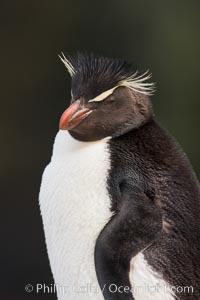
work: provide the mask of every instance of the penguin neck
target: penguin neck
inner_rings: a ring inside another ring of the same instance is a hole
[[[107,137],[100,140],[94,141],[82,141],[78,139],[75,138],[71,133],[71,132],[63,130],[61,130],[57,133],[54,144],[53,149],[52,159],[71,154],[75,151],[80,151],[87,147],[92,146],[96,144],[105,143],[109,140],[111,139],[111,137]]]

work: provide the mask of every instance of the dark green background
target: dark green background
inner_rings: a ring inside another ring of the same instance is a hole
[[[1,105],[0,131],[1,135],[1,181],[3,188],[1,194],[1,253],[0,257],[1,275],[1,299],[56,299],[55,295],[26,294],[23,287],[28,283],[53,283],[45,248],[42,226],[38,204],[38,195],[42,171],[50,159],[53,140],[58,128],[59,117],[68,104],[70,97],[70,79],[64,67],[57,57],[62,50],[72,53],[77,50],[87,50],[104,55],[124,58],[134,61],[141,71],[149,68],[153,74],[153,81],[157,82],[157,91],[153,99],[157,118],[177,139],[188,155],[196,171],[200,176],[200,160],[199,153],[200,147],[199,130],[200,120],[199,77],[200,63],[200,2],[192,0],[144,1],[127,0],[103,1],[71,0],[67,1],[39,0],[0,1],[0,67],[1,79],[0,83]]]

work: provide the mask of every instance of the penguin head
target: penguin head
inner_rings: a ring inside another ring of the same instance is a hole
[[[81,54],[79,53],[75,56],[66,58],[64,55],[60,58],[65,65],[71,77],[71,105],[65,111],[61,117],[59,126],[61,130],[69,130],[70,134],[76,139],[83,141],[94,141],[102,139],[106,137],[117,137],[135,128],[138,128],[147,122],[153,115],[151,103],[149,97],[153,91],[153,84],[146,82],[151,76],[148,71],[140,75],[131,64],[123,60],[101,57],[97,57],[93,55]]]

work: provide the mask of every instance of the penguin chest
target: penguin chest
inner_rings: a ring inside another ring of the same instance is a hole
[[[55,141],[52,159],[50,163],[46,168],[43,176],[40,194],[40,203],[45,233],[47,248],[51,266],[55,282],[59,285],[68,287],[68,291],[66,295],[61,295],[58,299],[79,299],[80,295],[79,290],[83,288],[88,290],[85,296],[81,295],[82,299],[87,299],[91,293],[91,299],[103,299],[100,292],[96,276],[94,262],[94,249],[97,238],[100,232],[111,217],[110,206],[110,201],[106,186],[108,171],[110,166],[109,153],[106,140],[88,143],[76,141],[66,131],[60,131],[57,136]]]

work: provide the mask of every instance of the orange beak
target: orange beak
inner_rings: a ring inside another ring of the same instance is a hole
[[[78,99],[69,106],[64,112],[61,117],[59,125],[59,129],[62,130],[70,130],[76,127],[77,126],[86,118],[91,114],[92,110],[86,109],[88,108],[83,108],[80,103],[80,100]]]

